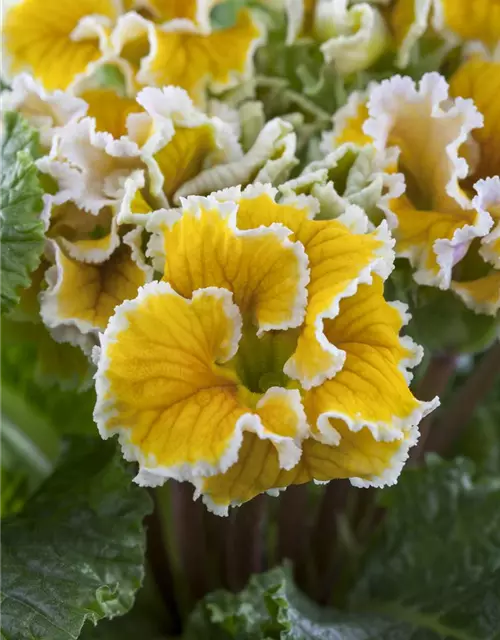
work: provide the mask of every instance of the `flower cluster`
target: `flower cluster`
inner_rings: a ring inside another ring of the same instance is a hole
[[[424,351],[400,331],[411,319],[404,304],[390,300],[386,283],[403,262],[417,288],[448,292],[463,307],[497,319],[500,304],[500,132],[496,118],[500,67],[495,47],[500,35],[500,15],[494,0],[478,0],[472,20],[465,0],[379,1],[296,0],[239,2],[210,0],[86,0],[81,2],[20,0],[5,14],[4,41],[11,70],[31,71],[13,77],[3,102],[39,131],[41,154],[36,163],[44,193],[45,251],[28,295],[39,298],[39,314],[55,341],[79,346],[96,367],[96,423],[103,439],[117,433],[126,458],[139,463],[137,482],[154,487],[169,478],[191,482],[210,509],[221,514],[263,492],[276,493],[290,485],[348,477],[355,486],[383,486],[394,482],[418,437],[418,424],[439,402],[417,400],[410,389],[411,369],[420,362]],[[414,62],[437,59],[450,67],[445,76]],[[265,74],[271,63],[288,74],[285,80]],[[305,58],[291,70],[287,52],[298,52]],[[279,110],[281,90],[295,110]],[[285,51],[281,60],[272,60],[275,51]]]

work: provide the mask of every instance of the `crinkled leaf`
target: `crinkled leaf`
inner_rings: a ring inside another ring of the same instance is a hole
[[[53,640],[67,640],[77,638],[86,620],[96,623],[102,617],[111,618],[123,614],[131,608],[135,593],[141,584],[144,573],[145,538],[142,520],[151,509],[150,499],[146,491],[131,483],[131,474],[123,465],[113,443],[98,441],[88,442],[77,440],[58,469],[42,486],[39,492],[29,500],[21,514],[4,522],[2,536],[2,635],[12,640],[27,640],[45,638]]]
[[[255,640],[264,638],[276,640],[497,640],[500,624],[500,482],[474,480],[472,464],[463,460],[448,464],[432,458],[425,469],[406,471],[396,486],[381,493],[387,510],[386,518],[362,566],[361,572],[349,599],[349,613],[316,608],[295,589],[287,570],[279,569],[252,578],[247,588],[237,595],[221,591],[210,595],[198,606],[191,618],[185,640],[204,638],[211,640]]]
[[[237,595],[222,591],[211,594],[202,601],[192,615],[184,640],[195,640],[202,638],[209,640],[263,640],[378,640],[389,637],[384,634],[391,629],[392,621],[382,618],[362,615],[356,616],[339,612],[321,610],[299,593],[294,586],[288,569],[279,568],[252,578],[246,588]]]
[[[0,245],[1,284],[0,307],[3,314],[19,302],[20,291],[30,285],[30,273],[35,270],[39,263],[44,244],[44,230],[40,216],[43,206],[42,197],[43,193],[37,175],[37,171],[34,161],[37,151],[37,134],[18,113],[6,112],[4,119],[4,133],[1,156],[0,195]]]
[[[397,485],[382,494],[388,509],[383,528],[365,563],[356,587],[351,595],[351,607],[391,617],[395,622],[391,638],[429,640],[444,638],[463,640],[482,640],[498,638],[500,626],[500,482],[496,481],[474,481],[472,463],[463,460],[447,463],[431,458],[425,469],[406,471]]]

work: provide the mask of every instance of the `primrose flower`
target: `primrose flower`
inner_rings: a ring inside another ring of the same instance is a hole
[[[348,477],[355,486],[381,486],[395,482],[411,446],[417,441],[419,420],[437,405],[437,400],[427,403],[416,400],[408,388],[409,369],[419,361],[423,352],[409,338],[398,335],[407,318],[403,305],[384,301],[383,283],[393,267],[392,243],[385,222],[370,233],[358,223],[364,212],[354,206],[337,220],[315,220],[319,204],[312,196],[298,196],[277,201],[277,189],[263,185],[253,185],[243,190],[237,186],[205,197],[182,198],[180,210],[161,210],[151,214],[155,229],[148,252],[163,275],[162,281],[146,284],[135,299],[119,305],[101,337],[101,347],[95,352],[97,401],[94,418],[104,439],[118,433],[125,457],[139,462],[138,484],[155,486],[170,478],[192,482],[208,507],[219,515],[264,491],[275,493],[291,484]],[[358,234],[351,231],[351,216],[357,218]]]
[[[386,170],[398,172],[404,177],[406,189],[402,195],[389,201],[386,206],[387,219],[395,221],[396,254],[408,258],[415,269],[414,276],[417,283],[450,289],[453,268],[463,259],[474,239],[487,236],[493,223],[488,211],[476,206],[460,185],[470,171],[466,160],[459,155],[473,130],[482,126],[483,118],[471,101],[460,98],[449,100],[447,83],[439,74],[431,73],[423,77],[418,88],[410,78],[396,76],[370,88],[367,98],[360,97],[352,99],[345,112],[337,115],[334,130],[326,139],[325,143],[352,136],[357,141],[366,135],[381,154],[389,152]],[[398,150],[394,161],[391,148]]]
[[[288,23],[287,41],[291,43],[299,37],[310,36],[322,43],[321,50],[326,61],[333,64],[339,73],[348,74],[365,69],[378,59],[388,45],[389,35],[385,22],[378,9],[365,2],[348,7],[348,0],[289,0],[286,4]]]
[[[476,208],[486,210],[493,219],[494,225],[489,234],[481,238],[480,246],[475,248],[468,264],[464,265],[456,275],[452,287],[468,306],[477,311],[494,314],[500,309],[500,177],[500,132],[498,128],[497,108],[499,103],[498,92],[500,88],[500,63],[494,60],[485,59],[481,56],[474,56],[462,64],[450,80],[450,92],[454,95],[472,99],[484,116],[484,127],[471,133],[474,145],[471,152],[473,162],[472,173],[465,181],[464,187],[478,194],[473,201]]]
[[[412,48],[421,37],[427,34],[438,34],[443,37],[450,47],[462,43],[479,43],[491,50],[496,47],[500,38],[500,10],[497,0],[434,0],[396,0],[390,10],[389,21],[399,53],[398,61],[401,67],[407,66]]]
[[[7,11],[3,33],[6,51],[11,72],[29,69],[47,90],[72,88],[90,76],[103,64],[114,64],[121,69],[130,87],[172,84],[185,88],[197,103],[204,102],[204,93],[207,88],[216,93],[233,86],[251,73],[253,54],[263,35],[250,12],[244,9],[240,11],[235,26],[211,32],[209,16],[213,3],[202,0],[187,0],[183,2],[122,2],[118,0],[49,1],[48,5],[38,0],[21,0]]]

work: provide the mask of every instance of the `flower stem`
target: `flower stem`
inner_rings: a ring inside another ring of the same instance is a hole
[[[209,591],[206,578],[207,558],[206,540],[203,519],[203,511],[204,507],[200,501],[193,501],[193,488],[187,483],[171,482],[171,491],[173,518],[173,524],[175,532],[175,541],[180,561],[181,570],[187,586],[188,596],[188,609]]]
[[[439,353],[433,355],[428,365],[424,375],[417,387],[416,392],[418,399],[426,401],[432,400],[436,395],[441,396],[446,390],[455,372],[457,359],[454,354],[446,353]],[[422,462],[424,454],[427,450],[427,441],[433,425],[436,419],[436,412],[434,411],[421,421],[420,426],[420,436],[418,444],[410,451],[410,461],[417,464]]]
[[[266,496],[260,495],[236,509],[231,513],[229,522],[230,528],[227,543],[227,556],[226,560],[227,566],[229,587],[234,591],[239,591],[245,587],[252,574],[262,572],[264,568],[263,529],[266,510]]]
[[[486,352],[475,369],[461,387],[457,389],[452,398],[449,407],[442,415],[437,427],[429,436],[427,443],[426,450],[444,454],[448,453],[450,449],[472,418],[475,410],[492,388],[500,373],[500,341],[496,341]]]
[[[311,535],[311,548],[318,578],[315,590],[315,596],[320,603],[327,603],[332,588],[332,573],[331,568],[334,561],[335,551],[338,546],[338,517],[345,511],[351,486],[347,480],[332,480],[325,488]]]
[[[278,498],[278,519],[277,561],[282,562],[287,559],[293,562],[295,579],[299,587],[306,591],[308,578],[307,565],[307,554],[309,539],[309,530],[308,513],[310,508],[307,484],[289,486]]]
[[[165,624],[165,634],[177,636],[182,632],[182,624],[180,611],[175,595],[175,586],[171,567],[166,549],[166,538],[162,526],[160,510],[156,493],[151,491],[154,503],[154,509],[152,514],[148,517],[146,522],[147,540],[147,556],[149,565],[160,595],[164,605],[167,617]]]

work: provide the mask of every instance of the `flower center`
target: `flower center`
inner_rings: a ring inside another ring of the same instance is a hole
[[[255,326],[245,322],[237,354],[228,364],[236,372],[241,383],[250,391],[254,393],[264,393],[271,387],[276,386],[287,388],[291,379],[282,371],[286,362],[294,352],[296,348],[298,336],[298,330],[278,331],[268,331],[258,338]]]

